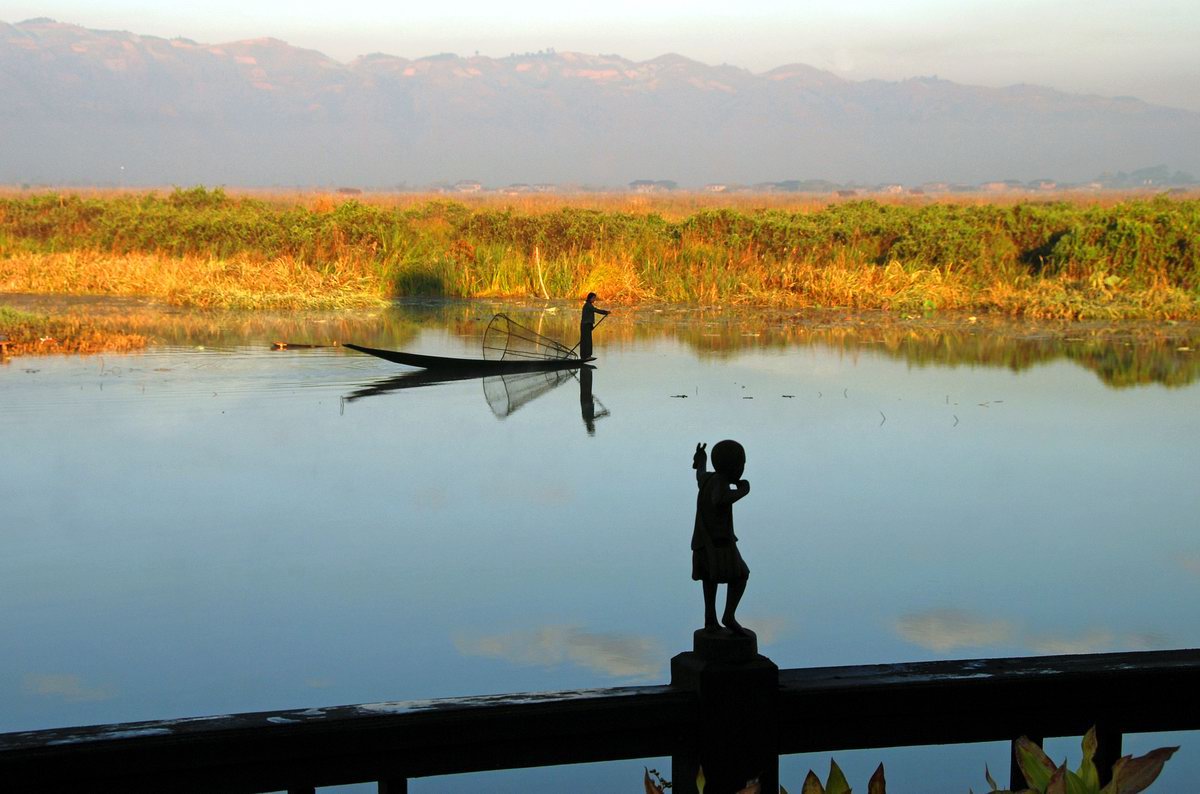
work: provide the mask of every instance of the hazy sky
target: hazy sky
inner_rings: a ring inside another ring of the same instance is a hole
[[[1200,111],[1200,1],[1187,0],[845,0],[840,4],[807,0],[607,0],[588,4],[548,0],[457,0],[447,3],[405,0],[356,0],[342,3],[287,0],[211,0],[195,4],[169,4],[154,0],[21,0],[0,5],[0,18],[10,23],[41,15],[94,28],[122,29],[149,35],[181,36],[212,43],[271,35],[344,61],[371,51],[414,57],[442,52],[499,56],[543,49],[617,54],[639,61],[672,51],[710,64],[727,63],[759,72],[787,63],[807,63],[855,79],[935,75],[958,82],[994,86],[1028,82],[1075,92],[1136,96],[1149,101]]]

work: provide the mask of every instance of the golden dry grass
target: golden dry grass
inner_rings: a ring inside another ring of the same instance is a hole
[[[63,253],[19,253],[0,260],[0,291],[152,297],[171,304],[210,308],[329,308],[378,307],[386,301],[383,285],[365,264],[342,260],[321,271],[284,257],[267,260],[243,257],[226,260],[192,256],[176,258],[152,254],[115,255],[89,251],[74,251]]]

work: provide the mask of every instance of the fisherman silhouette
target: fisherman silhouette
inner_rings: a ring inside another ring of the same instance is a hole
[[[744,448],[736,441],[724,440],[714,445],[712,452],[713,473],[707,471],[706,443],[698,443],[693,459],[698,489],[695,523],[691,545],[692,553],[692,579],[702,582],[705,608],[705,630],[718,630],[722,624],[735,635],[748,636],[748,632],[736,621],[735,612],[745,590],[750,570],[738,551],[733,526],[732,505],[750,492],[749,482],[742,478],[746,460]],[[727,585],[725,609],[719,624],[717,619],[716,606],[717,586],[720,582]]]
[[[585,300],[581,315],[579,352],[580,358],[586,361],[592,357],[592,331],[596,324],[595,314],[608,315],[609,311],[597,308],[594,303],[597,298],[596,292],[589,292]]]

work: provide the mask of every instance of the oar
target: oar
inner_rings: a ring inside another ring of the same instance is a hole
[[[609,314],[604,314],[593,326],[593,331],[601,324],[608,315]],[[575,345],[571,348],[564,357],[569,356],[575,352],[579,345],[582,340]]]

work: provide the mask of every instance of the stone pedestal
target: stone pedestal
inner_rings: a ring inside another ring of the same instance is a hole
[[[697,772],[703,767],[707,794],[732,794],[743,788],[748,780],[758,778],[763,794],[778,792],[778,668],[773,662],[757,653],[757,639],[752,631],[741,637],[725,629],[703,630],[694,632],[694,651],[678,654],[671,661],[671,685],[693,692],[698,696],[697,720],[685,743],[673,756],[671,777],[675,794],[693,794],[698,791],[696,784]]]

